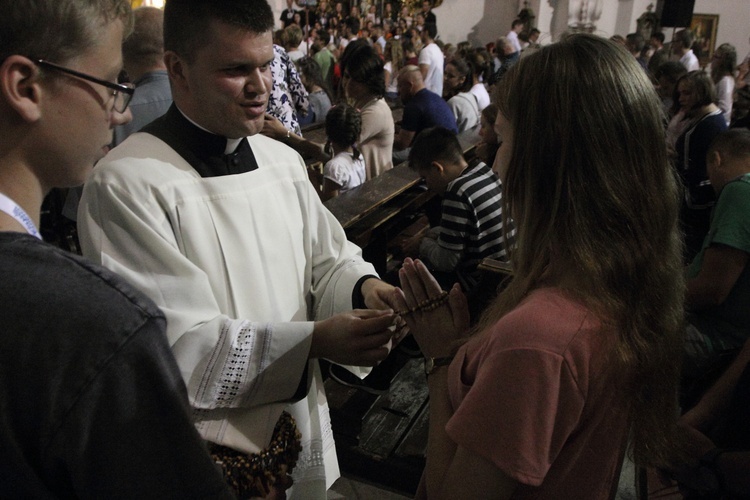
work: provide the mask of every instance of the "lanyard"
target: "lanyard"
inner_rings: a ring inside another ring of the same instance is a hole
[[[41,240],[42,238],[36,227],[36,226],[32,220],[22,208],[10,198],[1,193],[0,194],[0,210],[12,217],[22,225],[29,234]]]

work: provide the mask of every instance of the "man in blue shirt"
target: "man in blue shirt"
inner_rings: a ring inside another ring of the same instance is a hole
[[[116,127],[114,131],[114,146],[118,145],[126,138],[166,112],[172,103],[172,97],[166,68],[164,64],[163,23],[163,10],[153,7],[140,7],[134,11],[134,32],[123,44],[123,64],[130,80],[137,86],[129,107],[134,119],[130,122]]]
[[[426,89],[420,69],[416,66],[410,64],[401,70],[398,77],[398,93],[404,103],[404,111],[400,130],[396,136],[393,147],[393,161],[394,165],[405,161],[408,157],[410,147],[415,136],[424,129],[438,126],[443,127],[457,134],[458,132],[455,116],[442,97]]]

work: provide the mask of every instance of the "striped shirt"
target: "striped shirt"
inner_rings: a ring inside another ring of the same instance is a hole
[[[488,257],[503,260],[508,259],[503,231],[502,208],[502,189],[500,181],[493,171],[482,162],[466,167],[462,174],[448,185],[442,201],[441,218],[437,240],[425,238],[420,246],[420,252],[437,270],[447,272],[456,271],[465,276],[473,273],[481,260]],[[516,232],[512,230],[508,235],[513,236]]]

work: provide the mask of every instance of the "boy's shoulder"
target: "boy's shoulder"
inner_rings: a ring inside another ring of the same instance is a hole
[[[459,196],[472,193],[489,186],[500,191],[500,184],[499,179],[495,173],[483,161],[470,162],[468,167],[453,181],[448,186],[447,191],[451,192]]]

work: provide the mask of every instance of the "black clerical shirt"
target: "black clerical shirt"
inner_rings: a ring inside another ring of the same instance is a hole
[[[247,140],[243,138],[233,153],[224,154],[227,142],[226,138],[203,130],[189,121],[173,103],[166,114],[147,125],[142,131],[153,135],[165,142],[181,156],[203,177],[213,177],[237,174],[248,172],[258,168],[257,161]]]

